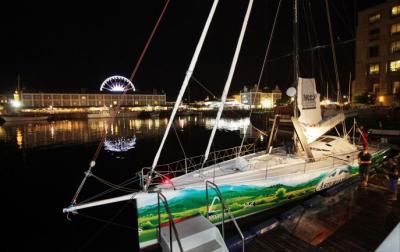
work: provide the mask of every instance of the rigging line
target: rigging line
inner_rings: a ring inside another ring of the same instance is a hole
[[[200,86],[207,92],[213,96],[213,98],[217,98],[215,97],[217,96],[208,89],[199,81],[192,75],[191,78]]]
[[[331,45],[329,44],[325,44],[323,45],[317,45],[311,48],[303,49],[299,50],[299,52],[305,52],[313,50],[317,50],[318,51],[319,49],[323,49],[331,47]],[[281,56],[267,60],[267,64],[268,63],[280,60],[287,57],[293,56],[293,52],[288,53]],[[343,45],[348,43],[353,42],[356,40],[354,39],[351,39],[335,43],[335,45],[340,46],[338,45]]]
[[[132,82],[135,76],[140,65],[145,54],[146,53],[150,43],[162,19],[167,8],[169,4],[170,0],[166,0],[166,2],[162,11],[151,33],[148,39],[136,65],[131,75],[130,80]]]
[[[122,186],[117,185],[101,178],[94,175],[91,175],[101,183],[115,189],[116,190],[123,191],[129,193],[131,193],[139,191],[139,190],[131,188],[129,188]]]
[[[97,194],[85,200],[79,202],[79,204],[87,203],[88,202],[105,195],[114,191],[116,190],[113,188],[109,188],[111,189],[107,189],[107,190]],[[130,179],[118,185],[125,186],[131,183],[137,182],[140,179],[135,177],[136,178]],[[136,180],[133,180],[134,179]],[[130,181],[131,180],[133,181]]]
[[[194,70],[205,39],[219,1],[220,0],[214,0],[214,1],[208,16],[204,27],[199,40],[196,46],[196,48],[191,60],[189,67],[187,71],[183,82],[173,109],[171,114],[161,142],[153,161],[151,169],[148,173],[148,177],[144,189],[146,192],[151,182],[151,177],[156,167],[162,150],[174,119],[182,100],[184,94],[191,78],[191,76]]]
[[[268,136],[267,132],[265,132],[260,129],[259,129],[253,125],[251,124],[249,125],[257,131],[261,133],[260,134],[267,136]],[[241,152],[240,150],[239,153]]]
[[[328,71],[328,68],[325,60],[322,60],[322,52],[319,50],[317,50],[318,54],[319,66],[320,72],[319,70],[321,82],[322,87],[326,85],[322,85],[325,83],[323,75],[323,72],[327,73],[326,74],[326,79],[328,83],[330,79],[330,71]],[[318,43],[319,43],[319,39],[318,38],[312,11],[311,6],[311,0],[309,5],[309,12],[311,19],[312,23],[313,33],[317,42]],[[350,40],[345,41],[337,43],[336,44],[336,45],[349,43],[350,42],[354,41],[356,39],[352,39]],[[327,44],[329,45],[325,45],[325,47],[329,47],[331,45]],[[326,91],[329,91],[329,87],[328,86]]]
[[[351,25],[350,27],[348,20],[346,20],[347,18],[345,20],[344,16],[341,15],[341,11],[339,11],[339,10],[335,5],[335,1],[332,1],[332,5],[331,5],[333,9],[336,13],[340,20],[343,24],[345,28],[350,35],[353,36],[354,36],[354,32],[355,33],[353,29],[350,30]],[[346,10],[346,9],[343,5],[343,9]]]
[[[338,73],[336,58],[335,49],[332,32],[331,18],[330,15],[329,5],[327,0],[325,0],[325,2],[327,14],[328,23],[330,36],[331,45],[332,55],[334,63],[334,67],[336,80],[337,88],[337,102],[341,103],[340,102],[341,91],[340,88],[340,83]]]
[[[256,87],[256,92],[258,92],[260,83],[261,83],[262,78],[267,61],[268,56],[270,51],[270,48],[274,33],[277,21],[279,14],[280,9],[282,1],[283,0],[280,0],[278,4],[277,10],[275,16],[269,39],[265,53],[262,66],[260,72],[258,80]],[[241,143],[239,150],[239,152],[240,154],[244,143],[244,141],[245,137],[243,137]],[[249,117],[250,119],[253,111],[252,105],[252,103],[250,107]]]
[[[184,156],[185,160],[186,160],[187,157],[182,144],[180,140],[179,136],[177,132],[174,124],[172,124],[172,128],[173,128],[179,144]]]
[[[234,55],[226,82],[224,88],[221,98],[221,100],[216,119],[216,121],[213,127],[205,153],[203,162],[202,167],[203,168],[206,161],[207,161],[211,146],[219,123],[228,93],[232,80],[234,72],[235,71],[241,48],[244,36],[247,26],[251,11],[252,10],[253,0],[249,0],[248,6],[246,12],[243,22],[238,41],[236,47]]]
[[[86,173],[71,201],[71,205],[75,204],[78,197],[88,177],[91,173],[92,168],[93,168],[98,157],[102,147],[105,141],[106,135],[105,130],[102,135],[101,139],[93,156],[88,169]],[[166,0],[164,7],[151,33],[147,41],[143,50],[130,78],[131,83],[132,82],[140,65],[149,45],[158,27],[160,22],[163,17],[168,5],[171,0]],[[125,89],[122,95],[118,95],[118,105],[113,114],[112,112],[111,124],[113,124],[115,120],[116,116],[120,110],[121,104],[121,100],[124,99],[128,89]]]
[[[319,44],[319,40],[317,34],[314,20],[313,15],[311,3],[311,0],[308,0],[307,3],[307,7],[305,10],[305,16],[309,18],[309,22],[311,27],[311,38],[314,38],[314,40],[317,45]],[[317,56],[316,61],[320,62],[319,63],[318,66],[317,64],[320,81],[319,80],[320,85],[320,89],[322,92],[324,86],[323,83],[325,83],[323,75],[323,70],[321,67],[322,62],[321,58],[321,54],[322,52],[318,49],[322,49],[324,47],[318,47],[316,48],[315,48]],[[313,70],[315,70],[315,65],[313,65]],[[315,73],[316,72],[313,72],[313,76]],[[314,59],[313,62],[314,64]]]
[[[309,0],[308,3],[308,13],[310,18],[312,31],[316,44],[319,44],[319,40],[318,38],[313,15],[311,3],[311,0]],[[322,62],[321,57],[321,52],[318,47],[318,49],[317,50],[316,48],[319,65],[318,65],[320,81],[321,89],[321,91],[324,83],[325,83],[323,75],[323,69],[321,66]]]
[[[75,214],[79,216],[80,216],[93,220],[105,223],[119,227],[124,228],[131,230],[138,231],[138,229],[130,226],[114,222],[113,222],[99,218],[92,216],[80,213]]]
[[[78,251],[80,251],[84,249],[88,246],[89,246],[91,242],[92,242],[115,220],[122,212],[127,207],[130,202],[131,199],[132,201],[133,195],[130,200],[127,201],[124,205],[124,206],[119,209],[116,213],[109,221],[109,223],[107,223],[101,228],[88,240],[87,241]]]
[[[307,35],[307,39],[310,47],[311,49],[313,47],[313,43],[311,34],[310,29],[310,24],[309,17],[306,12],[306,6],[307,2],[303,4],[302,7],[303,14],[305,18],[304,17],[305,23],[305,27]],[[311,50],[311,63],[312,75],[313,77],[315,72],[314,55],[314,50]]]

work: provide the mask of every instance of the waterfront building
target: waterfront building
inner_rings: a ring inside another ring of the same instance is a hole
[[[249,90],[246,85],[240,93],[240,103],[243,105],[253,108],[273,108],[275,105],[277,100],[281,99],[282,95],[282,93],[278,86],[277,86],[270,92],[264,92],[256,89],[256,86],[255,86]]]
[[[399,97],[400,91],[400,0],[391,0],[358,13],[358,23],[356,39],[356,76],[352,88],[352,101],[355,102],[355,97],[367,93],[376,97],[376,103],[387,106],[394,104]]]
[[[113,93],[109,94],[99,93],[43,93],[25,92],[21,92],[21,103],[24,108],[36,108],[59,107],[110,107],[119,105],[124,106],[166,106],[166,94],[125,94],[125,95]]]
[[[0,94],[0,105],[3,105],[8,103],[8,99],[7,95],[3,94]]]

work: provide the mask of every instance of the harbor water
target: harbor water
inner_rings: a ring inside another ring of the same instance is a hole
[[[106,119],[51,121],[13,124],[7,123],[0,126],[0,154],[3,192],[5,196],[2,204],[4,212],[2,226],[4,231],[2,249],[6,251],[134,251],[137,245],[135,237],[138,231],[134,229],[133,206],[125,203],[83,211],[76,215],[70,215],[71,221],[61,210],[68,205],[87,169],[103,134],[107,134],[93,173],[97,176],[109,182],[117,184],[135,176],[140,169],[151,164],[164,132],[168,119],[145,119],[117,118],[114,123]],[[212,128],[215,122],[214,118],[188,116],[176,119],[174,126],[175,130],[171,130],[159,163],[167,163],[187,157],[203,154]],[[241,138],[246,136],[246,142],[265,141],[258,133],[249,130],[249,118],[225,119],[221,121],[212,150],[224,149],[240,145]],[[110,188],[90,177],[77,201],[85,200]],[[107,195],[115,197],[116,193],[111,193]],[[119,196],[126,193],[118,191]],[[111,221],[120,225],[110,224]],[[133,189],[136,185],[130,185]]]

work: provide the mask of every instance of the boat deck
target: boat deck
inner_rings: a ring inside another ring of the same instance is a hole
[[[246,251],[373,251],[379,246],[392,230],[400,221],[400,200],[394,201],[389,200],[389,192],[382,185],[386,184],[383,177],[377,179],[376,176],[368,188],[359,187],[358,183],[354,184],[333,196],[321,197],[321,201],[318,206],[305,210],[293,219],[281,221],[278,227],[268,232],[254,238],[246,247]]]
[[[204,168],[204,169],[189,173],[172,179],[173,184],[162,184],[158,185],[158,189],[173,189],[173,185],[177,189],[184,189],[188,184],[192,188],[194,187],[203,188],[205,180],[212,180],[219,185],[228,184],[232,185],[258,181],[261,183],[274,183],[274,180],[284,176],[293,175],[312,174],[321,170],[331,171],[334,168],[344,166],[354,161],[358,153],[338,155],[334,158],[327,156],[320,159],[315,162],[306,162],[305,157],[290,156],[279,154],[266,154],[262,153],[251,154],[240,159],[233,159]]]

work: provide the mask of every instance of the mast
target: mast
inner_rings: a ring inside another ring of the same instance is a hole
[[[329,100],[329,85],[327,80],[326,85],[326,99]]]
[[[294,82],[293,80],[293,85],[297,90],[297,86],[299,75],[299,52],[298,31],[298,0],[294,0],[293,9],[294,12],[293,27],[294,32],[293,41],[294,54],[293,55],[293,76]],[[297,91],[295,96],[294,103],[294,117],[296,118],[298,117],[297,108]]]
[[[351,87],[352,77],[352,73],[350,72],[349,80],[348,89],[348,102],[350,105],[351,97]]]
[[[207,147],[204,157],[203,161],[202,166],[203,167],[208,158],[208,157],[210,150],[216,131],[218,127],[219,121],[221,117],[224,106],[228,93],[236,66],[240,51],[244,36],[247,26],[248,21],[251,11],[253,3],[254,0],[250,0],[247,9],[245,17],[242,26],[240,34],[235,51],[235,52],[231,65],[227,80],[225,84],[221,99],[220,105],[218,111],[215,124],[214,124],[213,128]]]
[[[294,14],[293,23],[293,30],[294,34],[293,39],[293,46],[294,50],[293,57],[293,86],[296,90],[296,92],[294,96],[294,101],[293,105],[294,113],[293,112],[294,118],[298,118],[297,105],[297,96],[298,94],[297,90],[299,74],[299,52],[298,31],[298,0],[294,0],[293,3],[293,10]],[[294,132],[293,135],[293,145],[294,151],[296,154],[297,150],[297,139],[296,132]]]
[[[17,91],[19,94],[21,90],[20,81],[20,74],[18,74],[17,79]]]
[[[341,94],[340,85],[339,81],[337,64],[336,59],[335,51],[335,47],[333,39],[332,29],[331,24],[331,19],[330,14],[329,5],[327,0],[325,0],[325,2],[327,14],[328,23],[330,36],[330,40],[332,53],[334,65],[335,74],[337,87],[337,102],[340,103],[341,101]]]
[[[160,155],[171,127],[178,109],[183,97],[189,82],[191,78],[204,42],[206,36],[208,32],[209,27],[213,18],[216,8],[218,4],[219,0],[214,0],[213,4],[208,17],[200,38],[195,50],[195,52],[193,56],[182,85],[169,120],[161,142],[161,143],[153,161],[153,162],[144,190],[147,190],[148,186],[150,185],[152,173],[154,172],[154,170],[158,163]]]

